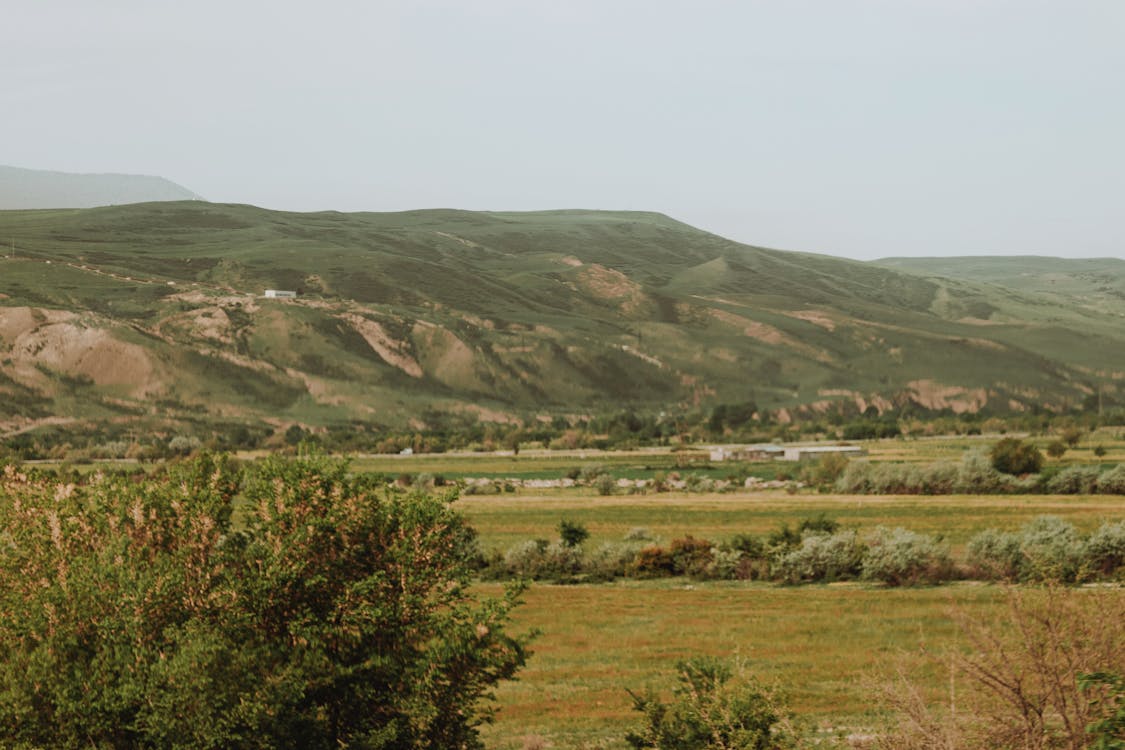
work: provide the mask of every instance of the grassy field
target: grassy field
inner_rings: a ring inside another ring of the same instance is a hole
[[[874,683],[898,665],[928,683],[936,701],[948,690],[947,675],[933,673],[921,652],[957,648],[956,633],[949,616],[952,608],[984,613],[1002,594],[997,586],[968,583],[900,590],[855,583],[790,587],[754,582],[700,582],[668,579],[579,586],[533,585],[516,617],[519,627],[541,631],[534,654],[519,680],[500,688],[498,722],[486,732],[490,747],[520,749],[528,738],[542,738],[557,748],[624,748],[623,734],[635,720],[626,689],[670,688],[675,661],[697,654],[741,658],[756,675],[785,687],[795,710],[827,735],[877,728],[882,718],[872,700]],[[718,541],[740,532],[763,533],[821,512],[859,530],[885,525],[944,535],[958,555],[972,534],[989,527],[1014,530],[1039,514],[1057,514],[1086,531],[1104,521],[1125,518],[1125,502],[1120,496],[958,496],[936,497],[791,495],[781,492],[704,495],[670,494],[602,497],[575,490],[565,492],[461,498],[457,505],[474,522],[486,549],[501,549],[527,538],[556,538],[560,518],[584,523],[592,533],[587,546],[618,539],[639,526],[665,541],[688,533]]]
[[[882,720],[872,698],[876,684],[899,665],[930,683],[935,701],[947,690],[946,675],[931,673],[921,651],[956,646],[955,630],[948,613],[953,606],[977,613],[995,604],[1000,594],[993,586],[962,585],[910,590],[878,590],[850,584],[789,588],[747,583],[703,584],[665,581],[577,587],[538,585],[530,590],[517,617],[518,626],[542,631],[528,665],[518,681],[500,687],[498,721],[485,732],[490,748],[520,749],[528,736],[540,736],[557,748],[626,748],[622,736],[637,721],[626,690],[669,689],[675,661],[700,654],[739,659],[766,683],[784,686],[793,709],[819,731],[832,735],[877,728]]]

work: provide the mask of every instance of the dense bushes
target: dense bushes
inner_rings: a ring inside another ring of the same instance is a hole
[[[290,462],[273,457],[244,472],[231,461],[203,456],[141,483],[100,474],[82,485],[41,480],[7,466],[0,472],[0,746],[23,748],[302,748],[375,747],[404,750],[481,747],[477,729],[487,713],[480,704],[499,680],[512,676],[525,660],[524,642],[505,633],[519,587],[494,600],[469,593],[476,535],[444,497],[395,491],[347,471],[344,464],[313,456]],[[239,520],[234,520],[236,494],[245,500]]]
[[[1075,582],[1091,580],[1116,580],[1125,576],[1125,521],[1106,523],[1085,538],[1068,522],[1049,516],[1037,517],[1017,533],[985,529],[970,540],[964,562],[956,563],[943,539],[900,528],[879,527],[865,533],[840,528],[838,522],[822,516],[804,519],[795,527],[784,525],[769,535],[738,534],[721,543],[688,535],[664,544],[635,529],[625,541],[604,543],[591,550],[557,541],[530,540],[513,545],[504,555],[495,554],[482,573],[489,578],[517,577],[564,582],[592,582],[624,577],[644,579],[685,576],[701,580],[769,580],[789,584],[816,583],[846,580],[864,580],[892,586],[924,585],[968,577],[986,580]]]
[[[1125,569],[1125,522],[1105,523],[1084,540],[1072,524],[1051,515],[1033,519],[1018,534],[989,529],[978,534],[968,543],[968,562],[970,570],[976,577],[1014,581],[1046,581],[1071,582],[1119,577]]]
[[[965,454],[959,463],[942,462],[926,465],[880,462],[850,461],[831,487],[834,491],[847,494],[893,494],[916,495],[973,494],[1005,494],[1043,492],[1051,494],[1125,494],[1125,463],[1101,472],[1096,466],[1070,466],[1053,473],[1049,471],[1020,477],[998,471],[986,453],[973,451]]]

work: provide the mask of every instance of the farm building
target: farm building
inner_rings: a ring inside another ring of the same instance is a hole
[[[866,455],[866,450],[859,446],[847,445],[813,445],[811,446],[792,446],[784,448],[782,459],[788,461],[798,461],[815,459],[828,454],[842,454],[849,457],[861,456]]]
[[[268,289],[264,293],[264,297],[269,298],[297,298],[297,291]]]
[[[714,446],[709,449],[711,462],[732,461],[755,461],[768,460],[781,457],[784,450],[782,446],[770,444],[755,444],[751,445],[740,445]]]

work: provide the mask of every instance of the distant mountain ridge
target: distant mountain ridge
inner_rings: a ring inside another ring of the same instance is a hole
[[[0,165],[0,210],[67,208],[83,208],[160,201],[201,200],[200,196],[185,188],[164,178],[155,176],[118,174],[84,174],[39,170]]]

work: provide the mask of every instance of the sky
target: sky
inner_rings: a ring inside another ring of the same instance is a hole
[[[1125,3],[1118,0],[487,0],[269,0],[4,0],[0,33],[0,164],[62,171],[148,174],[166,177],[211,200],[290,210],[389,211],[437,207],[489,210],[576,208],[656,211],[744,243],[865,259],[893,256],[1032,254],[1072,257],[1125,256]]]

